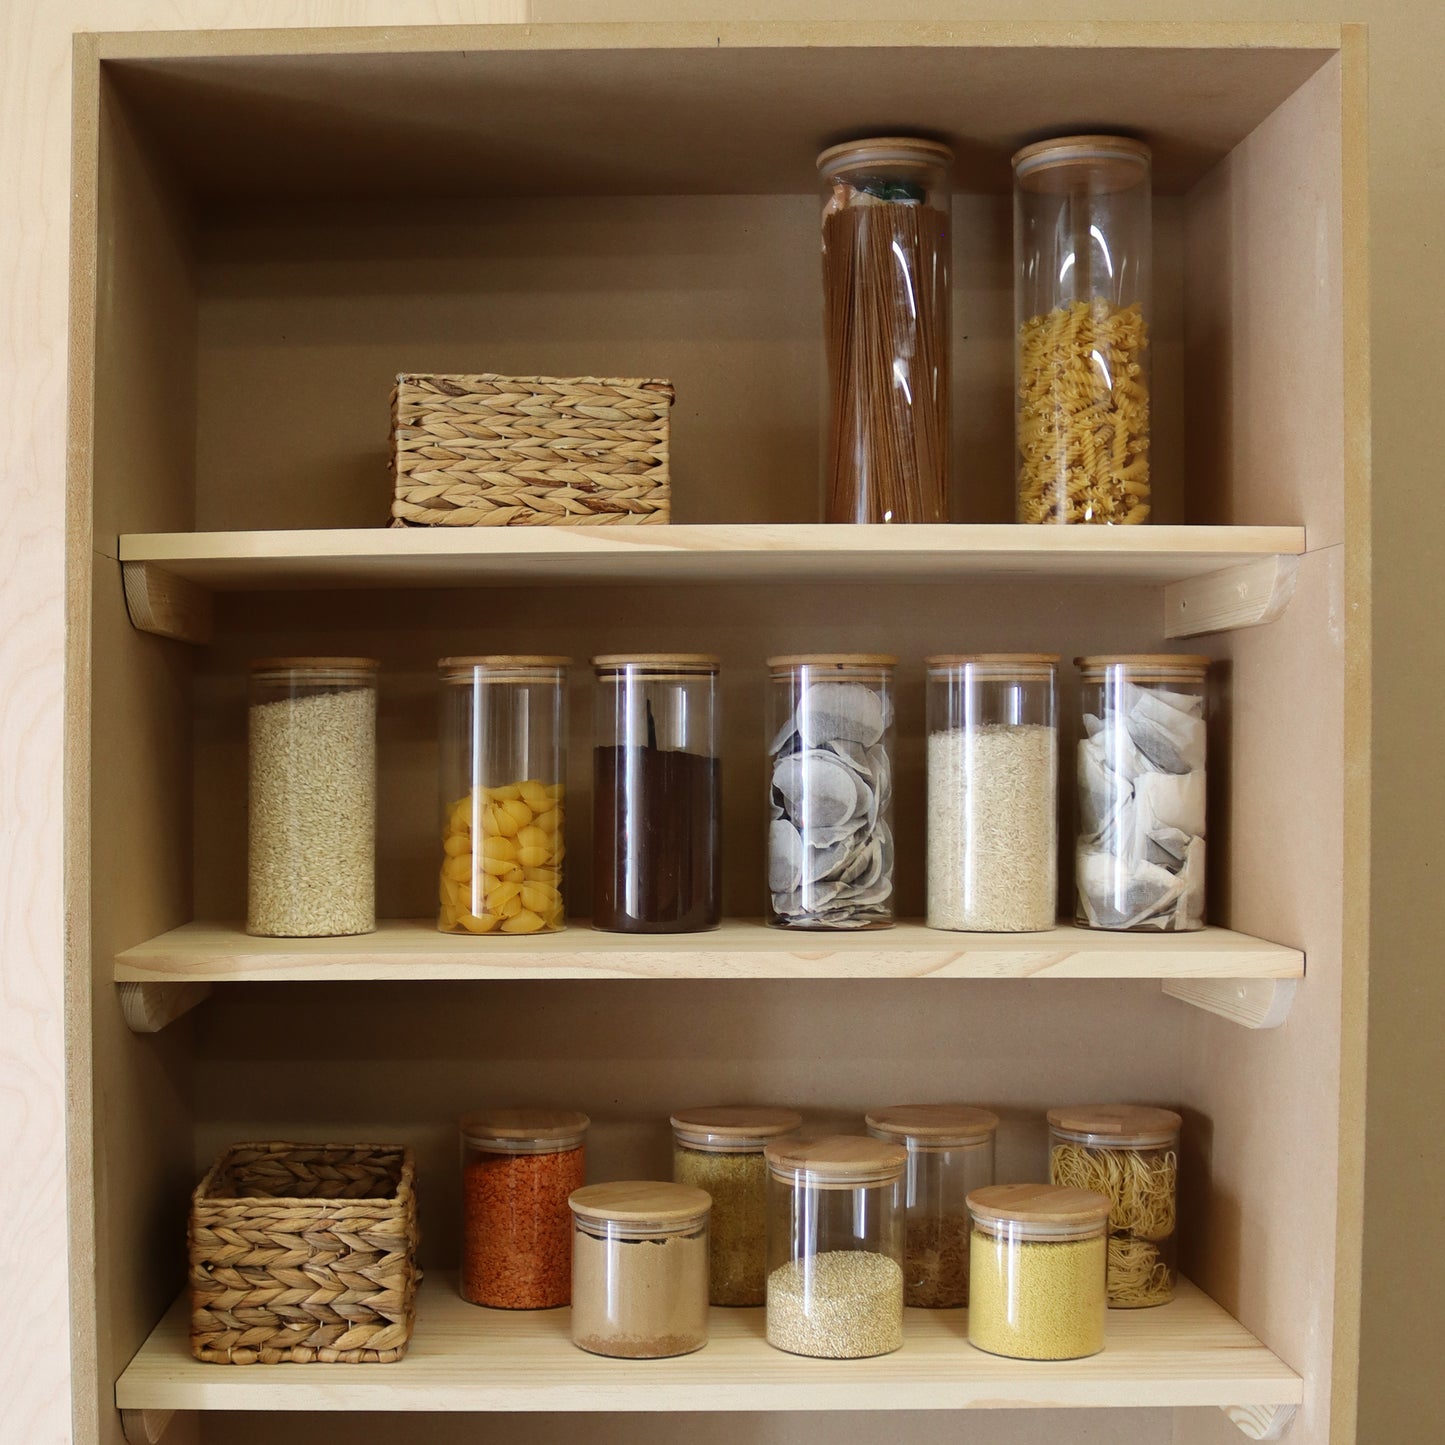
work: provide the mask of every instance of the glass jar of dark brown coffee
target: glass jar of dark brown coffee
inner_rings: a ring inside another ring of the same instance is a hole
[[[603,930],[640,933],[693,932],[717,927],[721,914],[720,782],[716,657],[696,654],[633,654],[594,657],[597,681],[594,795],[594,925]]]

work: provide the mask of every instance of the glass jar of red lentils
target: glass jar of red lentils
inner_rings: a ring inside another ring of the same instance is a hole
[[[569,1304],[571,1296],[571,1215],[566,1200],[584,1181],[584,1137],[590,1121],[584,1113],[533,1108],[500,1108],[465,1114],[459,1122],[462,1148],[463,1240],[460,1294],[470,1303],[505,1309],[545,1309]]]

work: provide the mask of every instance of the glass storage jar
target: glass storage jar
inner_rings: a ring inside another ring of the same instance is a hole
[[[922,139],[884,137],[834,146],[820,153],[816,164],[823,184],[822,249],[829,402],[826,448],[826,520],[834,523],[947,522],[950,467],[950,175],[954,156],[948,146]]]
[[[595,657],[596,686],[593,858],[594,924],[598,929],[634,933],[679,933],[714,929],[721,919],[720,777],[717,658],[701,654],[632,654]]]
[[[260,936],[296,937],[364,934],[375,929],[376,694],[378,663],[369,658],[286,657],[254,660],[250,665],[248,724],[248,860],[247,933]]]
[[[675,1181],[704,1189],[712,1199],[709,1280],[709,1303],[721,1306],[761,1306],[765,1301],[767,1265],[766,1254],[767,1163],[763,1153],[766,1143],[797,1131],[803,1118],[792,1109],[756,1106],[713,1106],[682,1110],[670,1117],[674,1135],[673,1172]]]
[[[584,1183],[586,1113],[529,1108],[499,1108],[469,1113],[460,1119],[463,1197],[463,1240],[460,1294],[471,1303],[507,1309],[546,1309],[568,1304],[571,1294],[571,1224],[567,1198]]]
[[[999,1120],[990,1110],[960,1105],[904,1105],[875,1110],[865,1115],[869,1135],[901,1144],[908,1151],[904,1191],[904,1304],[911,1307],[952,1308],[968,1305],[969,1246],[969,1215],[966,1200],[971,1190],[994,1183],[995,1136]]]
[[[1173,1111],[1143,1106],[1103,1105],[1051,1109],[1047,1115],[1050,1129],[1050,1179],[1053,1184],[1091,1189],[1108,1197],[1111,1206],[1108,1224],[1108,1303],[1110,1308],[1137,1308],[1163,1304],[1172,1299],[1177,1278],[1177,1187],[1181,1117]]]
[[[590,1353],[623,1358],[657,1358],[687,1354],[703,1348],[708,1338],[708,1217],[712,1201],[703,1190],[678,1183],[627,1181],[590,1185],[573,1193],[569,1201],[574,1220],[571,1337],[574,1344]]]
[[[1026,523],[1134,524],[1150,518],[1151,153],[1143,143],[1120,136],[1080,135],[1028,145],[1013,156],[1016,354],[1017,520]]]
[[[1104,1347],[1107,1197],[1087,1190],[1035,1184],[992,1185],[971,1192],[967,1201],[971,1213],[969,1341],[985,1352],[1018,1359],[1051,1360],[1079,1358],[1097,1353]]]
[[[893,923],[892,743],[893,733],[892,676],[897,657],[878,654],[811,654],[771,658],[768,717],[770,782],[768,847],[769,921],[778,926],[827,929],[885,928]]]
[[[927,920],[929,927],[971,931],[1026,932],[1052,929],[1057,919],[1057,771],[1056,680],[1057,654],[974,654],[927,658]]]
[[[889,1353],[901,1346],[903,1317],[903,1175],[908,1155],[899,1144],[859,1136],[841,1135],[810,1141],[778,1140],[765,1148],[768,1165],[768,1274],[766,1296],[766,1330],[769,1344],[793,1354],[828,1358],[855,1358]]]
[[[493,655],[440,659],[441,709],[439,746],[442,826],[438,927],[441,931],[471,934],[530,934],[564,929],[566,675],[570,658],[551,656]]]
[[[1078,753],[1078,830],[1075,854],[1077,921],[1081,926],[1115,930],[1189,931],[1203,928],[1205,897],[1206,739],[1205,684],[1209,659],[1201,655],[1086,656],[1075,660],[1081,671],[1082,734]]]

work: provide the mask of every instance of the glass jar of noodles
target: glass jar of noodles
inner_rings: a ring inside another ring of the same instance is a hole
[[[826,446],[826,521],[843,523],[947,522],[950,463],[950,180],[953,152],[940,142],[887,136],[834,146],[820,153],[816,163],[823,186],[822,247],[829,404]]]
[[[974,1346],[989,1353],[1018,1359],[1057,1360],[1080,1358],[1097,1353],[1104,1347],[1106,1311],[1106,1227],[1109,1211],[1108,1198],[1092,1191],[1036,1184],[991,1185],[971,1192],[967,1201],[971,1213],[969,1339]]]
[[[1151,152],[1142,142],[1118,136],[1078,135],[1029,145],[1013,156],[1016,355],[1017,520],[1026,523],[1135,524],[1150,519]]]
[[[1165,1109],[1121,1104],[1050,1109],[1048,1116],[1050,1134],[1050,1177],[1052,1184],[1089,1189],[1105,1195],[1111,1201],[1108,1228],[1108,1303],[1110,1308],[1140,1308],[1166,1303],[1172,1298],[1177,1278],[1176,1226],[1180,1115]]]
[[[565,792],[566,672],[570,658],[551,656],[491,655],[441,658],[440,766],[442,825],[438,929],[453,933],[522,935],[556,931],[565,927],[563,880]]]
[[[671,1117],[674,1136],[674,1181],[704,1189],[713,1200],[709,1265],[709,1303],[721,1306],[761,1306],[766,1300],[766,1221],[768,1168],[763,1151],[769,1142],[795,1132],[802,1125],[801,1115],[788,1108],[753,1106],[712,1106],[682,1110]]]

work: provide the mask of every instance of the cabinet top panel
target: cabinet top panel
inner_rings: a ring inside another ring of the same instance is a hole
[[[599,24],[105,35],[84,40],[184,188],[203,209],[273,200],[392,199],[554,195],[807,192],[814,188],[814,156],[826,145],[872,133],[913,133],[947,140],[957,152],[955,185],[965,191],[1006,191],[1012,150],[1040,137],[1103,127],[1145,138],[1155,150],[1155,185],[1165,193],[1187,190],[1317,70],[1340,47],[1339,27],[1222,25],[701,25]]]

